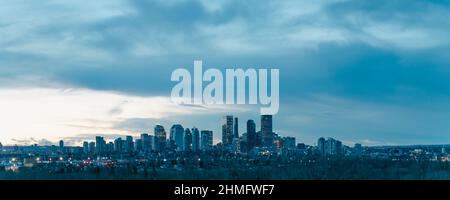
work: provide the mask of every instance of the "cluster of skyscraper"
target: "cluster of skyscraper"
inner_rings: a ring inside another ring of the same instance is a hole
[[[166,150],[187,151],[210,150],[213,145],[213,131],[205,130],[200,131],[195,127],[191,129],[187,128],[185,130],[181,124],[174,124],[170,130],[170,135],[168,139],[165,129],[162,125],[156,125],[154,129],[154,135],[144,133],[140,135],[140,138],[134,140],[132,136],[126,136],[125,140],[118,138],[111,142],[107,143],[103,137],[99,136],[95,137],[95,142],[83,142],[83,151],[86,153],[96,153],[98,154],[115,152],[118,153],[146,152],[155,151],[161,152]]]
[[[246,132],[240,136],[239,131],[239,120],[230,115],[223,117],[222,134],[222,144],[224,148],[234,152],[248,152],[252,150],[256,147],[263,148],[270,150],[276,151],[283,147],[290,149],[295,148],[296,143],[294,137],[286,137],[280,138],[273,130],[273,122],[272,115],[261,115],[261,124],[260,131],[256,131],[256,125],[254,120],[249,119],[246,124]]]
[[[100,136],[95,137],[95,142],[83,142],[83,151],[86,153],[95,153],[99,154],[103,153],[118,152],[124,153],[157,151],[161,152],[166,150],[185,151],[212,150],[213,146],[213,132],[209,130],[200,130],[196,127],[192,128],[184,128],[181,124],[176,124],[171,127],[169,137],[167,138],[166,129],[161,125],[154,126],[154,135],[144,133],[137,139],[127,135],[125,139],[118,138],[111,142],[106,142],[104,138]],[[273,130],[273,126],[272,115],[261,115],[261,126],[260,131],[256,131],[256,122],[250,119],[246,122],[246,132],[241,135],[239,133],[239,119],[229,115],[223,117],[222,132],[222,142],[217,145],[219,148],[223,148],[232,152],[247,152],[256,147],[260,147],[272,149],[277,148],[279,149],[281,144],[285,147],[295,148],[295,137],[288,137],[280,138]]]

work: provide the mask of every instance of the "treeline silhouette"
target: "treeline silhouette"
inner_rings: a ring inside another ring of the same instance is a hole
[[[396,161],[379,159],[337,158],[305,158],[296,160],[288,160],[276,159],[241,163],[238,161],[231,160],[226,163],[203,163],[187,164],[180,168],[163,168],[159,165],[153,165],[139,166],[130,164],[125,166],[117,167],[92,167],[82,170],[75,168],[68,168],[64,167],[48,169],[49,168],[23,168],[17,172],[0,170],[0,179],[15,180],[119,180],[135,180],[139,179],[158,180],[232,180],[245,179],[258,180],[262,179],[281,180],[383,180],[403,180],[450,179],[450,163],[446,162],[407,160]]]

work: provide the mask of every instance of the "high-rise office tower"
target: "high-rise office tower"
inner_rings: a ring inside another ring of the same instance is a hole
[[[184,147],[184,130],[183,126],[179,124],[176,124],[171,127],[170,134],[171,140],[175,141],[176,149],[178,151],[183,151]]]
[[[110,142],[106,144],[105,147],[105,151],[109,153],[113,152],[114,150],[114,143],[112,142]]]
[[[150,152],[152,149],[152,141],[150,135],[146,133],[142,133],[141,136],[142,146],[142,150],[145,152]]]
[[[96,143],[94,142],[90,142],[89,145],[89,153],[93,153],[96,152]]]
[[[226,116],[223,118],[222,133],[222,141],[223,145],[227,146],[232,144],[234,136],[233,121],[233,116],[229,115],[230,116]]]
[[[233,127],[234,125],[233,129],[234,127],[233,135],[234,133],[234,138],[239,138],[239,133],[238,122],[238,118],[236,118],[238,117],[234,118],[234,122]]]
[[[272,119],[272,115],[261,115],[261,131],[262,141],[262,145],[266,147],[271,147],[273,144],[274,139]]]
[[[256,145],[254,146],[258,147],[262,147],[262,135],[261,131],[257,131],[256,134]]]
[[[59,148],[61,152],[64,152],[64,142],[65,141],[61,140],[59,142]]]
[[[248,120],[247,123],[247,150],[249,151],[257,145],[257,141],[256,126],[255,122],[252,120]]]
[[[150,150],[151,151],[152,150],[156,150],[155,145],[155,136],[153,135],[149,135],[150,147],[151,145]]]
[[[164,151],[166,147],[166,139],[167,139],[165,130],[163,126],[161,125],[156,125],[154,129],[155,139],[154,137],[155,143],[154,141],[155,149],[158,151]]]
[[[105,152],[106,141],[105,141],[103,137],[99,136],[96,136],[95,148],[96,152],[96,153],[100,154]]]
[[[136,139],[134,143],[134,150],[138,152],[141,152],[143,149],[143,144],[142,139]]]
[[[213,132],[208,130],[202,130],[201,133],[201,150],[207,151],[212,149],[213,143]]]
[[[131,136],[126,136],[125,145],[126,152],[133,152],[134,150],[134,146],[133,137]]]
[[[184,132],[184,150],[187,151],[191,151],[192,149],[192,134],[189,128],[186,128]]]
[[[118,153],[124,152],[123,151],[123,142],[122,138],[118,137],[120,138],[115,139],[114,142],[114,151]]]
[[[83,153],[87,154],[88,152],[89,154],[89,143],[86,141],[84,141],[83,144]]]
[[[193,151],[197,151],[200,150],[200,133],[198,129],[194,127],[193,129],[192,127],[192,147]]]

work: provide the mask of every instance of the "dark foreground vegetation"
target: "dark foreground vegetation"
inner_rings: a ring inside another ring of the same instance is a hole
[[[18,171],[8,171],[0,170],[0,179],[17,180],[49,180],[124,180],[129,179],[134,180],[138,179],[161,180],[187,180],[194,179],[207,180],[244,179],[299,180],[428,180],[443,179],[450,180],[450,162],[422,161],[398,161],[373,159],[369,160],[359,159],[304,159],[300,160],[287,162],[269,161],[252,165],[247,164],[228,164],[205,167],[199,166],[185,166],[181,168],[172,167],[166,168],[151,166],[133,166],[131,165],[119,167],[92,167],[81,170],[69,170],[65,169],[53,170],[37,168],[24,168]]]

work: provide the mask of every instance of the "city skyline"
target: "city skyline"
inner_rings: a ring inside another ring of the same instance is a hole
[[[168,145],[172,141],[176,144],[185,143],[185,135],[186,131],[190,131],[190,141],[191,145],[194,143],[192,131],[196,130],[199,138],[197,140],[198,144],[196,150],[199,150],[203,148],[202,140],[203,136],[203,133],[212,135],[211,140],[211,144],[215,146],[219,144],[224,145],[228,145],[232,144],[234,138],[241,138],[239,133],[244,134],[246,138],[256,137],[256,133],[261,133],[260,144],[254,143],[249,146],[254,146],[258,145],[263,146],[267,146],[268,144],[264,142],[264,135],[267,135],[267,132],[274,134],[281,138],[291,138],[296,139],[296,137],[291,135],[281,135],[277,132],[273,130],[273,126],[272,115],[260,115],[261,119],[260,127],[256,129],[256,122],[252,119],[246,120],[245,127],[238,128],[235,124],[237,124],[239,118],[232,115],[222,116],[222,131],[218,133],[214,134],[214,131],[205,129],[198,129],[195,125],[191,127],[185,127],[181,124],[172,124],[166,133],[164,126],[158,123],[153,126],[154,131],[144,131],[134,134],[126,134],[122,135],[118,134],[107,134],[85,135],[84,139],[78,139],[79,141],[75,143],[70,139],[60,138],[55,141],[51,141],[44,138],[40,140],[31,139],[34,143],[19,144],[21,143],[3,143],[0,140],[0,146],[31,146],[35,145],[46,146],[61,146],[61,142],[63,146],[80,147],[85,147],[85,145],[93,142],[96,144],[103,140],[104,145],[112,142],[115,149],[118,139],[120,143],[125,141],[125,145],[130,145],[130,142],[134,144],[138,141],[143,144],[147,143],[148,137],[151,137],[152,145],[158,145],[155,139],[157,136],[162,134],[164,145]],[[312,143],[307,143],[303,141],[297,141],[296,145],[299,143],[311,146],[316,146],[320,149],[323,142],[330,139],[334,141],[336,137],[334,136],[318,136],[318,139]],[[419,146],[423,145],[428,146],[448,146],[450,143],[430,144],[419,144],[401,144],[373,145],[363,145],[370,147],[393,146]],[[363,144],[357,142],[351,143],[347,143],[336,139],[341,145],[350,146]],[[184,151],[187,149],[183,146],[177,145],[176,150],[179,151]],[[254,131],[255,136],[248,136],[248,131],[252,132]],[[182,131],[177,133],[177,128],[181,129]],[[194,150],[192,145],[189,150]],[[229,128],[224,128],[226,124]],[[269,144],[273,142],[273,138],[269,143]],[[158,146],[152,149],[158,149]],[[182,140],[178,139],[182,136]],[[41,143],[43,139],[45,143]],[[267,123],[265,126],[263,122]],[[232,137],[229,139],[226,137]],[[224,142],[224,140],[229,142]]]
[[[95,136],[95,141],[83,141],[82,146],[67,146],[64,140],[59,140],[58,145],[42,146],[36,144],[28,146],[5,146],[0,143],[0,176],[4,179],[13,179],[44,180],[51,179],[74,180],[121,179],[155,180],[190,179],[198,180],[243,179],[291,180],[302,179],[320,180],[325,179],[415,179],[424,180],[445,179],[449,178],[450,144],[444,145],[377,146],[365,146],[356,142],[353,146],[348,146],[338,139],[330,137],[319,137],[315,145],[308,145],[291,136],[281,136],[277,134],[272,115],[260,115],[261,125],[258,132],[254,120],[248,118],[245,133],[238,132],[239,117],[225,114],[222,121],[222,142],[213,145],[213,131],[200,129],[196,127],[186,128],[179,124],[174,124],[169,130],[159,124],[154,126],[154,133],[142,133],[139,137],[127,136],[108,141],[102,136]]]
[[[245,130],[245,119],[254,119],[262,105],[176,105],[171,102],[170,93],[175,84],[171,80],[171,73],[178,68],[193,70],[193,61],[203,60],[203,69],[217,69],[222,72],[229,68],[279,69],[279,111],[274,120],[279,134],[292,136],[313,145],[320,136],[340,138],[344,144],[360,143],[364,145],[450,144],[450,73],[448,69],[450,46],[450,26],[446,19],[450,14],[449,2],[427,1],[361,1],[349,0],[309,2],[289,0],[264,3],[254,0],[246,1],[210,1],[202,0],[169,2],[158,0],[145,2],[117,0],[102,0],[89,2],[44,0],[39,2],[25,1],[5,1],[0,10],[0,140],[3,144],[54,143],[61,138],[79,143],[83,138],[99,135],[108,139],[120,135],[138,135],[142,132],[151,132],[157,123],[163,124],[167,135],[172,124],[182,124],[189,127],[198,126],[216,133],[221,131],[221,116],[228,114],[240,117],[239,133]]]
[[[47,144],[42,146],[52,146],[63,143],[67,145],[67,142],[73,146],[83,146],[87,142],[96,141],[99,139],[106,142],[121,140],[124,138],[134,141],[135,136],[137,140],[146,141],[145,137],[151,136],[154,141],[154,138],[162,137],[164,142],[172,140],[177,144],[184,143],[184,137],[185,131],[182,124],[173,124],[169,130],[167,134],[164,127],[164,126],[160,124],[155,124],[153,132],[141,132],[136,134],[114,135],[109,135],[115,138],[104,139],[108,134],[100,134],[94,135],[91,139],[85,138],[88,140],[79,141],[78,144],[74,144],[73,141],[68,141],[63,138],[58,139],[58,141],[52,142],[45,139]],[[238,121],[238,117],[234,117],[231,115],[222,116],[224,120],[223,122],[222,127],[226,124],[230,126],[227,130],[223,129],[219,136],[216,136],[216,138],[223,138],[220,140],[216,140],[212,136],[212,144],[216,145],[216,144],[220,143],[224,144],[231,144],[234,138],[240,138],[240,133],[239,135],[240,130],[237,125]],[[197,137],[201,137],[200,132],[203,136],[203,132],[214,135],[214,131],[210,130],[203,129],[199,129],[195,126],[191,127],[185,127],[194,133],[191,134],[195,135],[194,131],[196,131]],[[255,130],[256,124],[253,119],[248,119],[246,123],[253,122],[255,127],[251,128],[247,127],[240,128],[245,130],[241,132],[243,134],[247,134],[248,130]],[[277,133],[272,131],[272,115],[261,115],[261,121],[263,121],[264,116],[270,116],[270,122],[265,123],[270,123],[270,127],[271,133]],[[23,144],[27,146],[30,145],[40,145],[39,141],[35,140],[33,144]],[[19,144],[11,144],[5,143],[5,146],[13,146]],[[196,149],[202,146],[199,141]],[[263,125],[260,128],[260,130],[264,130]],[[177,147],[177,148],[184,149],[183,147]],[[261,132],[262,131],[258,131],[254,134]],[[225,139],[229,142],[224,142]],[[225,120],[225,119],[231,118],[229,120]]]

